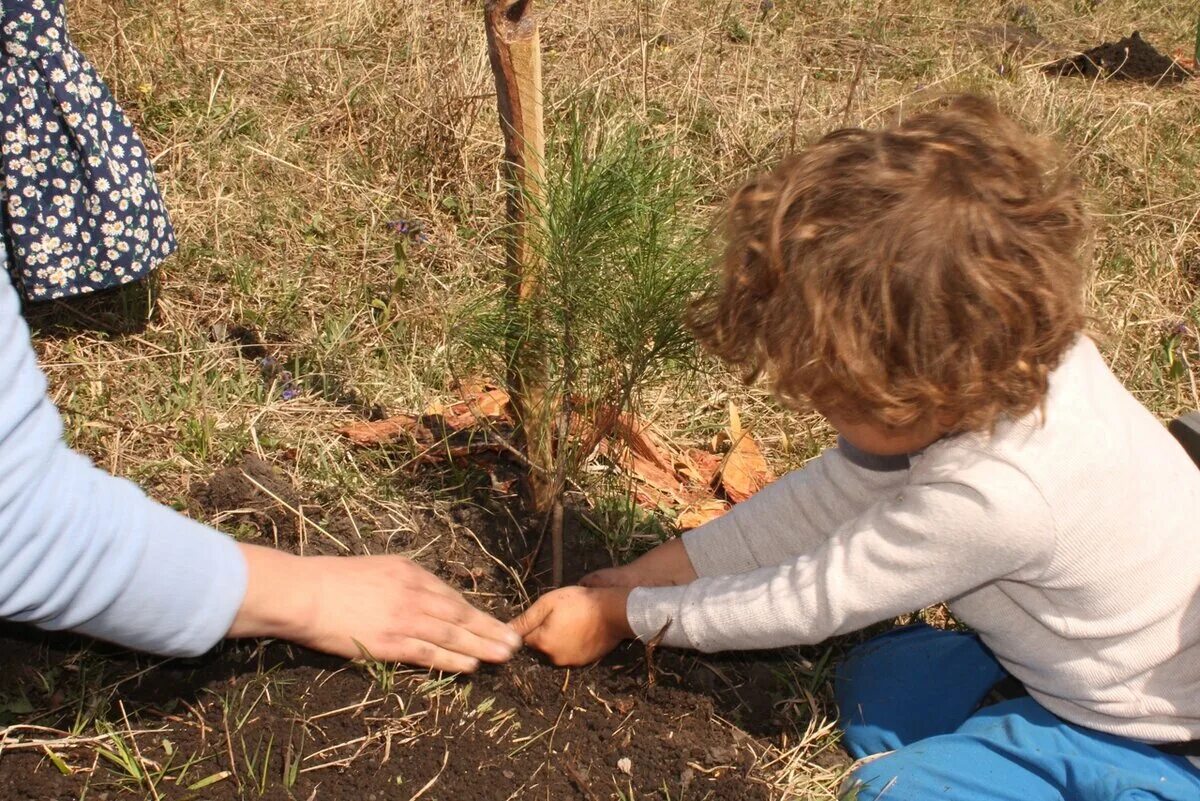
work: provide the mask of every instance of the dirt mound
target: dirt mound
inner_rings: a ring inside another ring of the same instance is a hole
[[[193,493],[193,498],[205,516],[228,531],[248,527],[247,531],[239,531],[239,539],[260,539],[267,544],[304,554],[333,554],[351,552],[354,539],[368,526],[356,524],[344,514],[327,517],[321,506],[305,501],[282,471],[257,456],[247,454],[240,463],[220,470]]]
[[[1113,43],[1105,43],[1078,55],[1060,60],[1046,67],[1046,71],[1054,75],[1134,81],[1153,83],[1176,83],[1188,80],[1194,77],[1187,69],[1158,51],[1142,39],[1137,31],[1130,36]]]

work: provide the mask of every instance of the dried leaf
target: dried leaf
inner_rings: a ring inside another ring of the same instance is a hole
[[[516,478],[499,479],[494,473],[489,473],[492,489],[496,492],[502,494],[512,494],[517,482]]]
[[[628,472],[641,484],[656,490],[663,500],[672,505],[677,505],[680,501],[681,483],[676,476],[673,470],[663,469],[660,465],[633,452],[629,452],[625,465]]]
[[[479,413],[485,416],[498,418],[506,416],[512,399],[507,392],[494,387],[490,387],[470,398],[477,407]]]
[[[734,503],[742,502],[764,487],[774,477],[756,441],[746,432],[740,438],[735,439],[722,467],[718,479],[720,488],[728,500]]]
[[[731,508],[727,502],[717,499],[711,499],[700,504],[689,507],[682,512],[677,519],[676,525],[679,530],[685,531],[697,528],[723,515]]]
[[[395,441],[403,434],[407,433],[411,434],[416,432],[419,426],[419,418],[409,415],[401,414],[378,421],[356,423],[338,429],[337,433],[350,439],[355,445],[364,446],[370,446]]]
[[[654,431],[649,423],[633,415],[623,414],[617,416],[613,426],[613,435],[619,438],[636,454],[642,458],[653,463],[665,471],[674,472],[674,461],[671,456],[671,449],[662,438]]]
[[[457,579],[467,582],[474,582],[484,577],[487,573],[486,569],[478,566],[470,567],[461,563],[455,562],[448,565],[449,572]]]
[[[722,463],[722,459],[718,454],[698,449],[692,448],[687,450],[686,456],[689,461],[689,470],[687,474],[688,478],[698,485],[708,487],[713,485]]]
[[[644,508],[655,510],[665,508],[677,509],[702,499],[707,493],[707,488],[695,488],[686,486],[673,471],[664,469],[657,464],[640,456],[621,444],[608,440],[597,445],[597,453],[609,460],[633,480],[632,493],[635,502]]]

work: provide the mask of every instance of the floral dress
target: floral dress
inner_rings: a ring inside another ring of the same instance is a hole
[[[0,210],[3,220],[0,241],[6,251],[9,274],[28,300],[44,300],[74,296],[129,283],[145,276],[176,248],[174,235],[143,144],[91,65],[69,41],[62,0],[0,0],[0,120],[3,124],[0,145]]]

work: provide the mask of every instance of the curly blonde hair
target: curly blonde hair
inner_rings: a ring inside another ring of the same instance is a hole
[[[1061,169],[1056,148],[1027,132],[983,98],[959,95],[885,130],[840,129],[739,189],[730,202],[726,222],[727,243],[718,287],[692,307],[692,325],[701,341],[719,356],[746,371],[749,381],[765,372],[785,402],[835,411],[844,418],[896,428],[933,422],[955,431],[989,429],[1003,417],[1018,417],[1036,408],[1047,392],[1048,377],[1083,327],[1085,215],[1074,180]]]

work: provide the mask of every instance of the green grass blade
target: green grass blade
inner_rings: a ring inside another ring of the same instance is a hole
[[[196,791],[208,787],[226,779],[232,775],[231,771],[226,770],[215,773],[188,786],[188,791]]]
[[[1199,68],[1200,66],[1200,17],[1198,17],[1196,24],[1196,31],[1194,53],[1193,57]]]
[[[66,763],[62,757],[52,751],[48,747],[44,749],[47,757],[58,771],[65,776],[71,775],[73,771]]]

